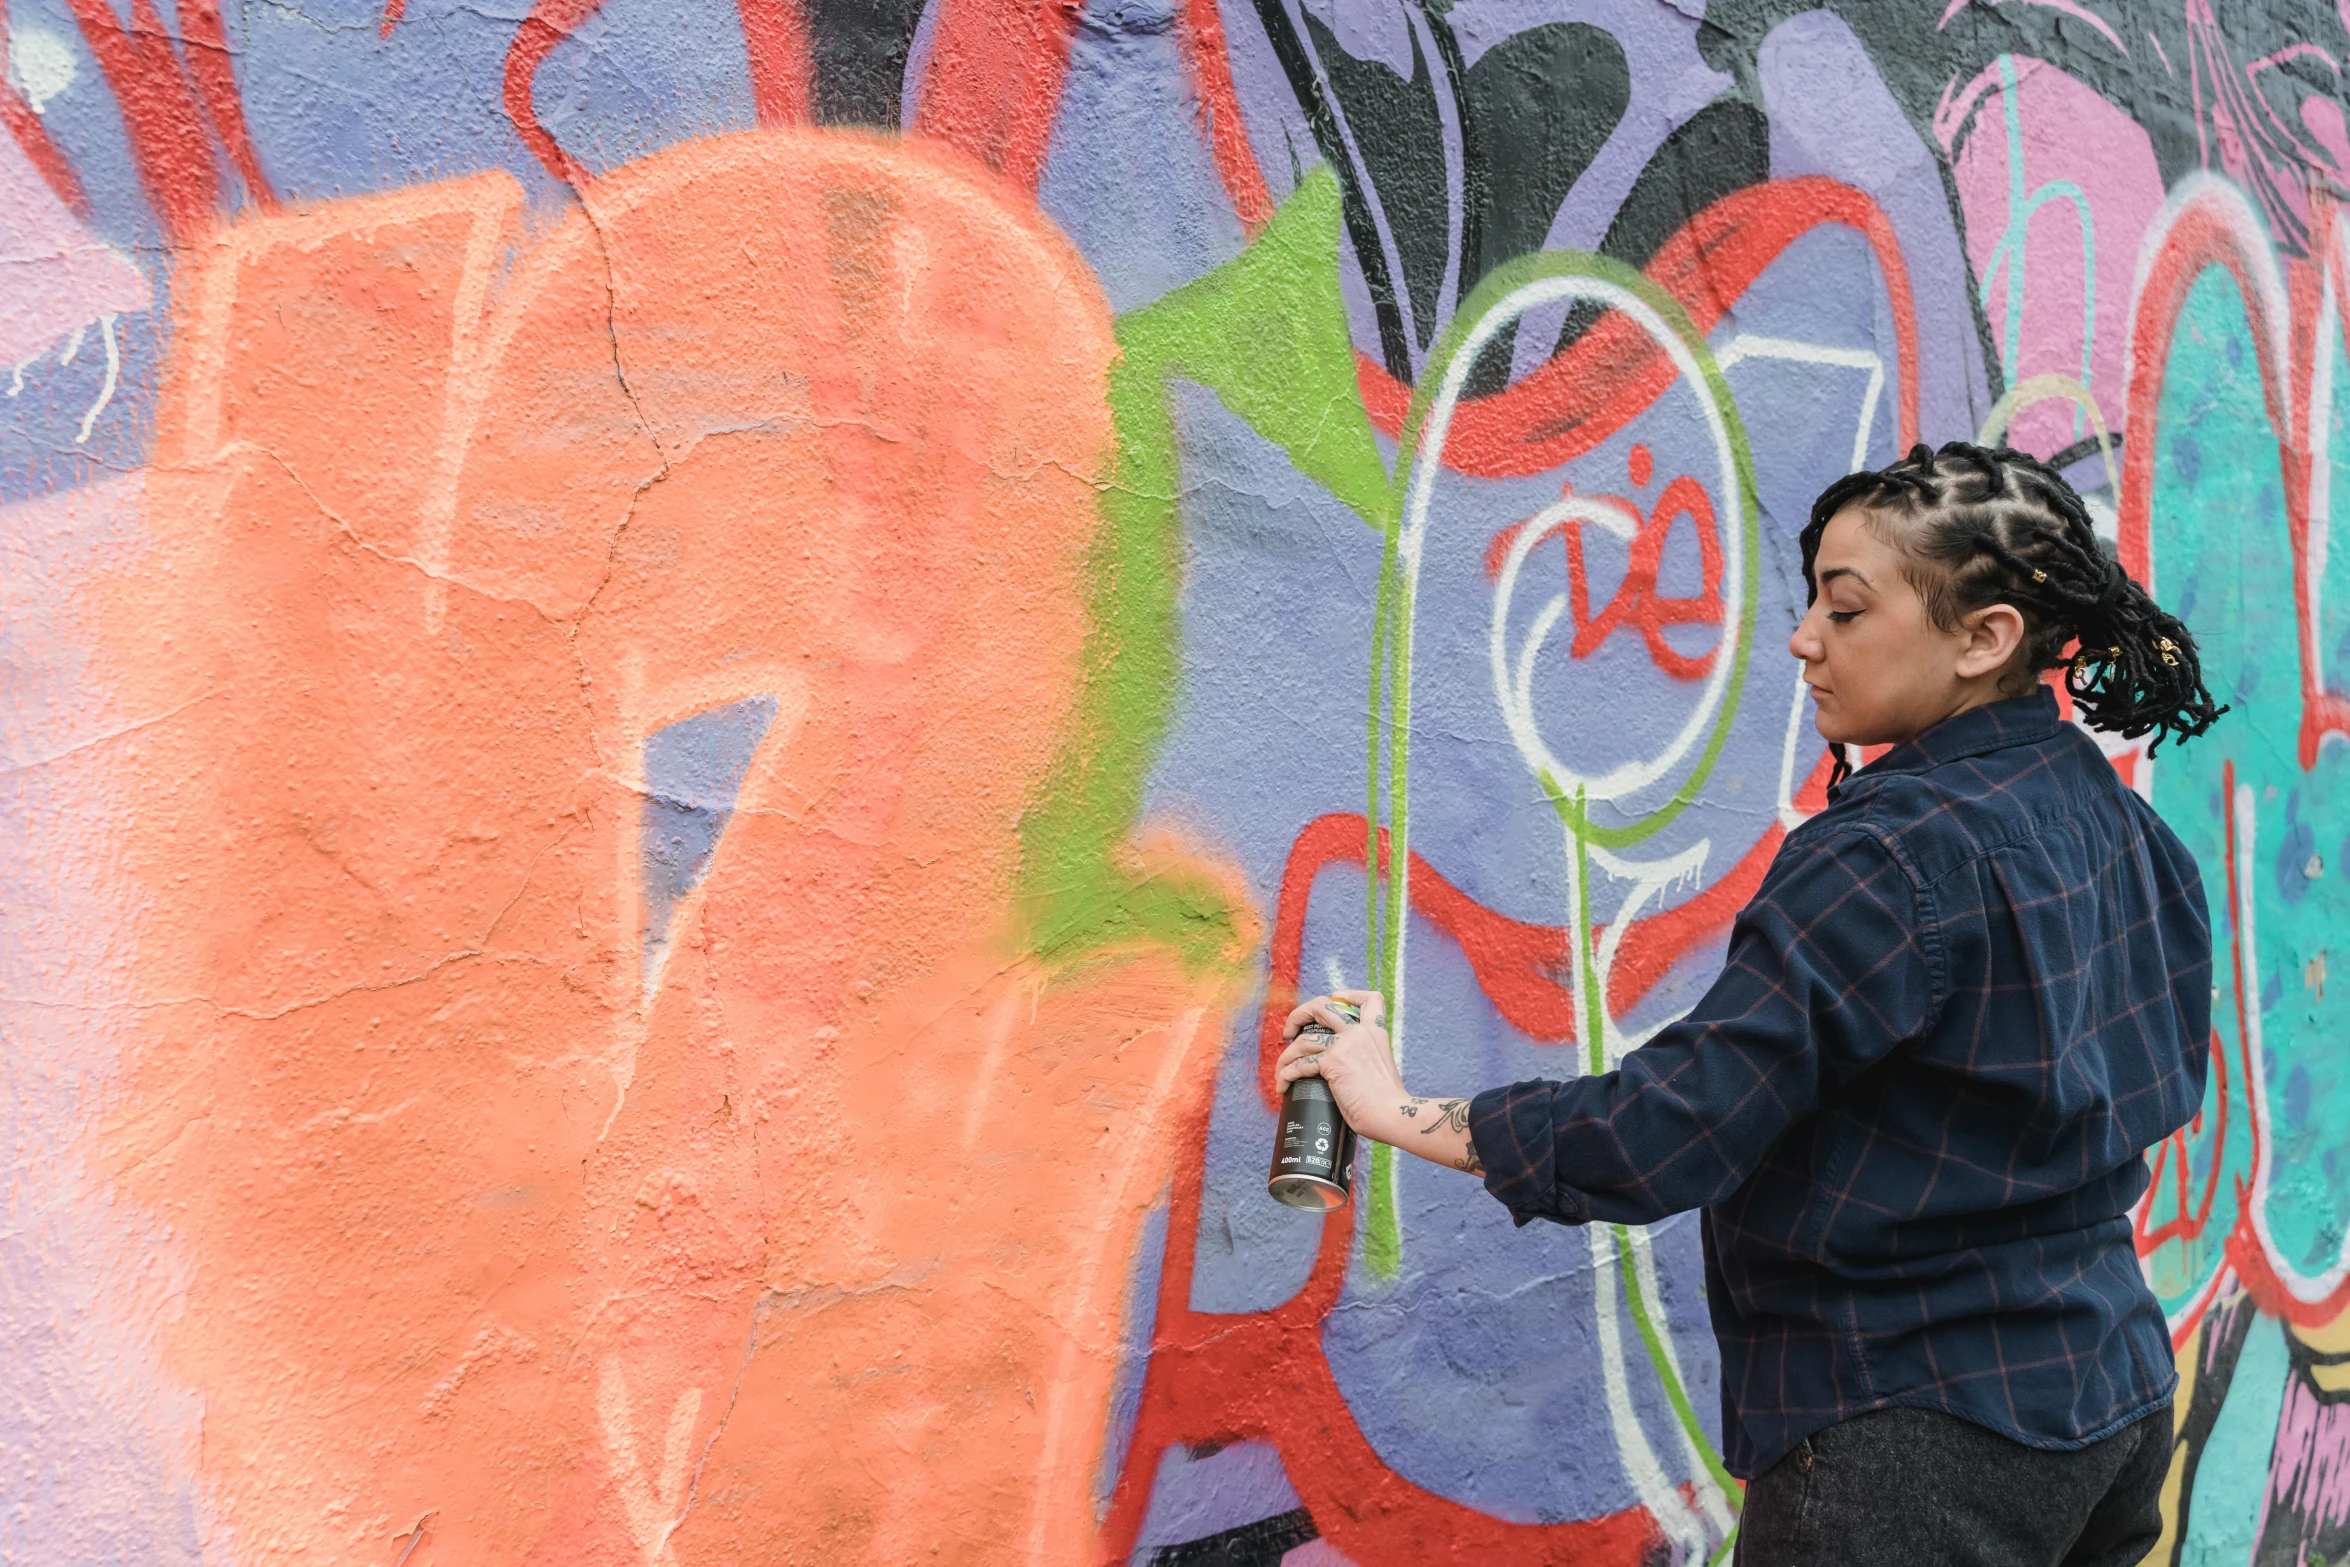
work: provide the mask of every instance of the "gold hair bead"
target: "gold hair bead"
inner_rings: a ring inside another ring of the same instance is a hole
[[[2048,580],[2045,571],[2035,567],[2032,572],[2032,577],[2034,582],[2043,584]]]
[[[2176,666],[2179,661],[2177,644],[2167,637],[2157,638],[2156,645],[2161,654],[2163,662],[2170,666]]]

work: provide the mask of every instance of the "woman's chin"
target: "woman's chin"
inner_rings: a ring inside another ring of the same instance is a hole
[[[1854,726],[1829,722],[1814,724],[1822,740],[1832,746],[1845,747],[1875,747],[1895,743],[1903,737],[1898,735],[1887,735],[1873,727]]]

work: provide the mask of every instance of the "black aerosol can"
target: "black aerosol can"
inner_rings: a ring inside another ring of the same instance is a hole
[[[1293,1079],[1284,1094],[1267,1192],[1275,1199],[1291,1207],[1318,1212],[1334,1211],[1348,1204],[1357,1138],[1340,1113],[1329,1085],[1317,1075]],[[1324,1008],[1351,1023],[1360,1020],[1359,1010],[1345,1001],[1325,1001]],[[1336,1036],[1319,1021],[1308,1021],[1300,1027],[1298,1039],[1318,1033],[1325,1042]]]

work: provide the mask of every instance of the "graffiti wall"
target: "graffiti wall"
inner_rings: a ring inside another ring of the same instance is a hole
[[[1718,1563],[1736,1530],[1694,1224],[1516,1230],[1470,1179],[1368,1156],[1354,1207],[1326,1221],[1264,1198],[1278,1020],[1298,991],[1376,983],[1392,997],[1406,1079],[1431,1092],[1605,1069],[1702,992],[1736,911],[1828,777],[1783,641],[1803,600],[1794,536],[1824,482],[1922,439],[2005,438],[2062,466],[2134,571],[2193,626],[2230,717],[2197,745],[2106,749],[2199,855],[2220,943],[2213,1069],[2201,1118],[2156,1151],[2137,1238],[2182,1374],[2161,1564],[2322,1564],[2350,1558],[2350,972],[2350,747],[2350,547],[2332,564],[2331,491],[2350,478],[2350,7],[2308,0],[514,0],[3,0],[0,164],[0,1109],[14,1144],[0,1255],[0,1560],[53,1563],[1574,1563]]]

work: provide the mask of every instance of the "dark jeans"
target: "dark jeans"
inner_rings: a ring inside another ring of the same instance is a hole
[[[1876,1411],[1819,1431],[1746,1488],[1735,1567],[2136,1567],[2161,1534],[2160,1496],[2172,1454],[2173,1421],[2167,1405],[2093,1445],[2069,1452],[2035,1449],[1948,1415],[1904,1408]]]

